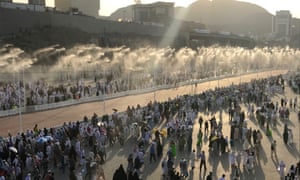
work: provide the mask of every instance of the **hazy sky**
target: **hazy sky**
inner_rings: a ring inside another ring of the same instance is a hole
[[[300,1],[298,0],[241,0],[239,1],[243,1],[252,2],[250,3],[256,4],[264,8],[274,15],[277,10],[290,10],[293,16],[293,17],[297,17],[300,18],[300,5],[299,7]],[[108,16],[113,12],[118,9],[118,8],[127,6],[134,3],[134,0],[100,0],[100,13],[101,15]],[[186,7],[196,0],[141,0],[142,3],[150,3],[158,1],[175,2],[175,6],[182,6]],[[48,5],[49,5],[53,4],[53,0],[46,0]],[[18,2],[16,1],[23,2],[28,0],[26,0],[14,0],[14,2]]]
[[[298,0],[240,0],[250,2],[254,4],[256,4],[264,8],[274,15],[277,10],[290,10],[293,16],[293,17],[297,17],[300,18],[300,5],[299,7],[300,1]],[[100,1],[101,5],[100,14],[103,15],[109,15],[117,9],[134,3],[134,0],[123,0],[119,1],[115,0],[102,0]],[[197,0],[159,0],[161,1],[171,2],[175,2],[175,6],[182,6],[186,7],[192,3],[196,1]],[[158,1],[158,0],[141,0],[142,3],[150,3]]]

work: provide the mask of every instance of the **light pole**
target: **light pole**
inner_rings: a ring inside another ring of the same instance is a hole
[[[219,86],[220,82],[220,76],[218,76],[218,89],[220,88],[220,84]]]
[[[106,110],[106,106],[105,102],[106,96],[106,72],[104,67],[104,78],[105,76],[104,80],[105,78],[104,83],[103,89],[104,87],[103,92],[103,114],[105,114]]]
[[[106,105],[105,100],[106,102],[106,98],[107,92],[106,94],[107,86],[106,84],[107,80],[107,75],[106,77],[107,69],[106,69],[107,67],[109,71],[112,72],[110,61],[108,58],[106,61],[105,59],[105,64],[101,64],[103,65],[104,81],[105,79],[104,84],[103,99],[103,110],[105,115],[106,111]],[[106,64],[110,64],[108,65],[109,67],[106,66]]]
[[[239,76],[240,86],[242,82],[242,74],[241,67],[240,67],[239,68]],[[239,65],[240,66],[240,63]]]
[[[18,99],[19,103],[18,101],[19,107],[18,106],[19,116],[19,127],[20,125],[19,130],[19,132],[22,133],[23,131],[22,119],[21,106],[22,108],[21,103],[21,94],[22,96],[21,92],[21,88],[20,75],[20,71],[18,71],[18,82],[19,94]]]
[[[219,77],[217,77],[217,73],[218,75],[217,70],[218,72],[217,66],[216,57],[214,57],[214,69],[215,73],[214,71],[214,77],[217,78],[218,87],[219,89]]]
[[[298,112],[297,117],[298,115],[297,119],[298,117],[298,133],[299,137],[298,144],[299,148],[298,146],[299,150],[299,153],[300,151],[300,107],[298,107]],[[300,94],[300,89],[298,85],[298,94]],[[300,153],[299,154],[299,161],[300,159]],[[295,105],[298,106],[298,104]]]
[[[153,77],[154,89],[154,103],[156,100],[156,87],[155,74],[155,70],[153,71],[154,73]]]

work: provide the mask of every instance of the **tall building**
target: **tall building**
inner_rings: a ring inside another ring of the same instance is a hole
[[[163,24],[165,25],[171,22],[171,21],[174,17],[174,3],[166,2],[154,2],[156,3],[148,4],[135,4],[133,7],[133,21],[136,22],[142,22],[140,23],[147,22],[153,22]]]
[[[71,0],[54,0],[54,7],[55,7],[57,11],[68,12],[70,11],[71,7]]]
[[[68,12],[75,9],[79,11],[82,14],[90,16],[97,17],[99,16],[100,4],[100,0],[54,0],[54,5],[56,9],[56,10],[66,12]]]
[[[82,14],[90,16],[97,17],[99,16],[100,4],[100,0],[71,0],[71,4],[72,8],[77,8]]]
[[[121,8],[111,14],[110,19],[113,20],[118,20],[134,22],[147,24],[166,25],[172,21],[174,17],[174,3],[164,2],[154,2],[156,3],[148,4],[136,4]]]
[[[276,11],[276,15],[273,17],[272,30],[274,35],[276,39],[287,39],[290,37],[291,33],[291,26],[292,16],[290,12],[291,11],[286,10],[282,10],[280,11]]]

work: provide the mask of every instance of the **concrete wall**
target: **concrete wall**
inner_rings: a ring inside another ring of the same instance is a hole
[[[54,2],[56,9],[60,11],[67,12],[70,10],[71,4],[71,0],[55,0]]]
[[[25,10],[34,11],[45,12],[46,9],[44,5],[32,4],[15,3],[5,2],[0,2],[0,7],[12,9]]]
[[[44,5],[47,3],[45,1],[47,0],[29,0],[28,2],[29,4],[40,5]]]
[[[15,10],[3,8],[0,8],[0,35],[12,35],[10,34],[16,33],[22,29],[27,28],[35,27],[39,27],[47,25],[50,25],[51,19],[49,15],[49,13],[41,12],[35,12],[27,10]]]
[[[164,35],[164,29],[159,27],[147,26],[139,24],[131,23],[127,23],[112,21],[103,20],[99,19],[94,19],[89,17],[81,16],[70,16],[66,15],[52,14],[51,17],[51,24],[55,26],[63,26],[77,28],[82,30],[83,31],[91,33],[108,33],[106,32],[114,33],[118,33],[122,34],[127,33],[133,33],[145,35],[162,36]]]
[[[16,33],[21,29],[35,27],[41,27],[47,25],[53,26],[64,27],[76,28],[89,33],[118,33],[123,34],[128,33],[132,33],[144,35],[160,36],[164,36],[165,29],[161,27],[150,26],[132,23],[128,23],[111,21],[98,19],[85,16],[64,14],[59,13],[55,12],[34,12],[26,10],[15,10],[3,8],[0,8],[0,35],[5,35],[9,34]]]

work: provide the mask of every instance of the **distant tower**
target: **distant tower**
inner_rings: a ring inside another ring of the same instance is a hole
[[[292,16],[290,12],[291,11],[286,10],[282,10],[280,11],[276,11],[276,15],[273,17],[272,30],[276,38],[289,38],[289,37],[291,34],[291,26]]]
[[[134,3],[137,4],[141,4],[141,0],[134,0]]]

